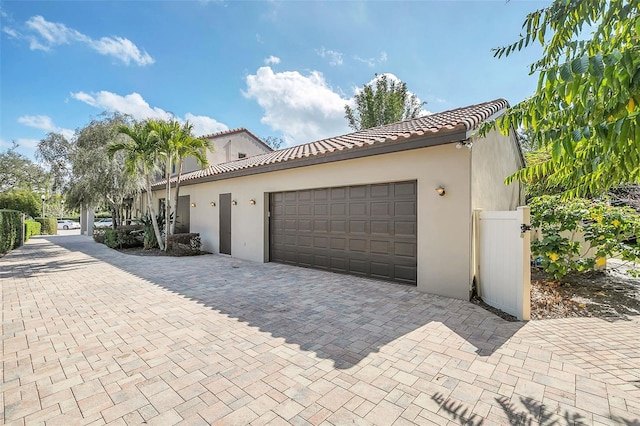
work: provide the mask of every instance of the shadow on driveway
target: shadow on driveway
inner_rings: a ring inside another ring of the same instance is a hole
[[[207,255],[191,257],[164,257],[128,255],[110,249],[86,236],[57,236],[46,249],[53,259],[30,271],[19,269],[3,271],[3,278],[16,274],[46,273],[47,268],[72,268],[89,267],[93,261],[66,263],[55,259],[65,250],[82,252],[99,261],[103,261],[179,295],[183,296],[250,325],[323,358],[333,360],[335,368],[346,369],[357,364],[371,353],[383,351],[386,345],[404,336],[402,349],[408,352],[422,344],[429,353],[429,345],[443,344],[458,352],[450,355],[490,355],[523,326],[523,322],[508,322],[468,302],[418,292],[415,287],[272,263],[263,264],[243,261],[220,255]],[[21,249],[26,255],[43,247],[27,245]],[[452,337],[449,330],[458,335]]]

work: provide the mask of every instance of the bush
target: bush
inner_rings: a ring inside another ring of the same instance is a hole
[[[42,213],[42,202],[40,196],[33,192],[28,190],[12,190],[8,192],[0,193],[0,209],[18,210],[30,216],[34,217]]]
[[[104,245],[105,233],[109,228],[94,228],[93,231],[93,240]]]
[[[104,234],[104,244],[109,247],[113,249],[118,248],[117,233],[114,229],[106,229],[105,233]]]
[[[121,226],[117,229],[105,228],[95,228],[93,231],[93,237],[96,242],[103,243],[109,247],[115,249],[139,247],[143,247],[143,235],[142,226],[138,225],[130,225],[126,226]]]
[[[36,235],[40,235],[41,233],[41,223],[34,220],[25,220],[25,242],[28,241],[31,236]]]
[[[616,257],[635,263],[640,259],[640,250],[636,237],[640,231],[640,215],[633,209],[626,207],[613,207],[604,202],[597,202],[585,199],[563,200],[556,196],[541,196],[533,199],[531,203],[531,223],[534,228],[541,228],[542,238],[532,241],[531,248],[533,255],[537,257],[542,268],[556,279],[560,279],[570,272],[579,272],[593,270],[604,265],[607,258]],[[575,235],[583,234],[585,240],[590,246],[593,257],[584,257],[586,252],[579,241],[574,241]]]
[[[201,249],[201,239],[199,233],[183,233],[179,234],[170,235],[168,239],[168,250],[177,250],[196,253],[199,253]]]
[[[57,235],[57,218],[37,218],[33,219],[41,224],[41,235]]]
[[[13,249],[19,247],[22,243],[22,212],[14,210],[0,210],[0,254],[3,255]]]

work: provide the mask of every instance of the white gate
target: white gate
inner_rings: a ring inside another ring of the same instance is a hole
[[[475,211],[475,261],[476,269],[475,274],[478,293],[484,302],[516,317],[521,320],[530,320],[530,233],[528,229],[530,224],[529,207],[520,207],[515,211]]]

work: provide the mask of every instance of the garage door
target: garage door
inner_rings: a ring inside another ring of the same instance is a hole
[[[416,181],[328,188],[270,193],[270,253],[271,261],[407,283],[416,284],[417,274],[417,210]]]

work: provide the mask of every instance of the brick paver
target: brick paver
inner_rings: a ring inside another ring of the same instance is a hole
[[[2,380],[0,394],[4,424],[213,424],[462,424],[640,424],[640,319],[610,322],[591,318],[509,323],[470,303],[416,292],[412,287],[274,264],[259,264],[213,255],[184,258],[132,256],[113,251],[82,236],[34,237],[29,243],[0,259],[0,281],[2,288]]]

